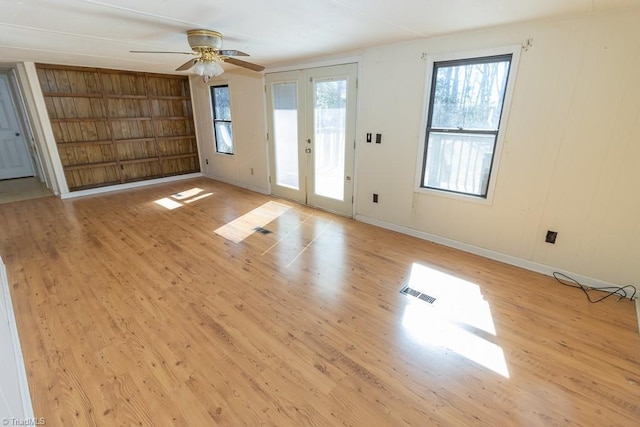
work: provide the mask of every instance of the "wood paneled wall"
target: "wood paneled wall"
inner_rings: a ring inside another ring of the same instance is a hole
[[[183,76],[152,74],[91,68],[36,64],[38,75],[68,186],[71,191],[196,172],[200,171],[188,78]]]

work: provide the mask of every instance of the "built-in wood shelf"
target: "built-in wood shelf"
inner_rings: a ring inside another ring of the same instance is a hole
[[[188,77],[167,75],[77,67],[37,64],[38,75],[69,189],[72,191],[122,183],[195,172],[200,171]]]

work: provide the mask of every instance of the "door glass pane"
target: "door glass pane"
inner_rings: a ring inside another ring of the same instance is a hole
[[[339,200],[344,200],[344,186],[345,178],[344,174],[345,158],[347,79],[340,80],[314,81],[314,147],[315,151],[314,160],[314,192],[318,195]]]
[[[273,84],[273,121],[274,133],[275,177],[277,185],[291,188],[299,190],[298,155],[298,129],[297,82],[286,82]]]

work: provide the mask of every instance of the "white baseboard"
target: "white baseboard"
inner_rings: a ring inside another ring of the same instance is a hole
[[[356,220],[404,234],[410,235],[418,238],[440,244],[474,254],[515,266],[550,276],[555,272],[562,272],[575,279],[587,287],[618,287],[619,285],[582,275],[578,273],[563,271],[557,268],[519,258],[509,255],[446,238],[395,224],[361,215],[356,215]]]
[[[6,270],[1,258],[0,259],[0,285],[3,288],[0,295],[4,294],[4,301],[0,301],[0,303],[5,304],[8,319],[8,325],[11,339],[11,343],[0,343],[2,351],[6,351],[9,346],[13,348],[13,352],[15,363],[15,374],[17,374],[18,390],[3,390],[6,391],[16,393],[20,396],[21,408],[9,408],[11,419],[26,420],[31,420],[35,419],[28,383],[20,341],[14,313]],[[0,388],[4,389],[8,385],[0,384]],[[0,369],[8,369],[9,367],[2,366]],[[7,417],[2,420],[8,420]]]
[[[262,194],[269,195],[270,193],[267,189],[250,185],[243,182],[228,179],[220,176],[212,175],[205,174],[204,176],[211,179],[229,184]]]
[[[136,188],[165,183],[178,181],[201,177],[204,175],[199,172],[198,173],[194,173],[179,175],[168,177],[134,182],[96,188],[65,193],[61,195],[61,199],[67,199],[105,193],[110,192]]]
[[[553,277],[553,272],[561,272],[560,269],[526,260],[468,244],[395,224],[361,215],[356,215],[355,219],[366,223],[429,241],[502,262]],[[585,286],[594,288],[603,287],[619,287],[619,285],[586,276],[577,273],[564,271],[564,273],[578,281]],[[640,296],[636,295],[635,300],[636,315],[638,323],[638,331],[640,334]]]

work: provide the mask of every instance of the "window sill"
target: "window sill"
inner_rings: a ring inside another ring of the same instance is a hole
[[[425,195],[438,197],[461,201],[483,205],[487,205],[488,206],[492,205],[492,196],[490,191],[486,198],[470,195],[428,188],[420,187],[414,189],[414,193],[420,195]]]

